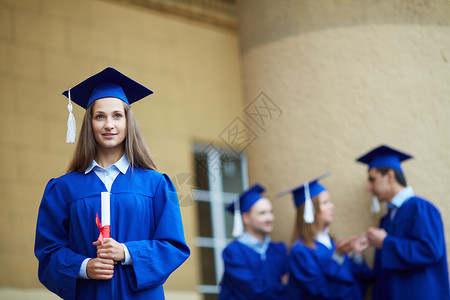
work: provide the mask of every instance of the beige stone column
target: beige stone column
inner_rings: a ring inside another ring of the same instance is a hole
[[[381,215],[370,215],[370,197],[366,190],[367,167],[355,162],[355,158],[383,142],[413,155],[415,159],[404,164],[405,175],[416,193],[427,198],[439,207],[446,221],[450,216],[450,150],[450,4],[443,0],[400,1],[384,0],[316,0],[306,1],[240,0],[238,4],[245,98],[249,115],[246,121],[256,137],[247,149],[249,166],[250,183],[258,181],[268,187],[268,194],[275,206],[276,222],[275,239],[289,240],[293,224],[294,206],[291,197],[274,198],[275,194],[328,171],[332,176],[322,181],[329,189],[336,207],[332,233],[339,238],[361,232],[369,226],[376,225]],[[445,222],[448,242],[450,230],[450,222]],[[265,98],[266,107],[262,104],[261,95]]]

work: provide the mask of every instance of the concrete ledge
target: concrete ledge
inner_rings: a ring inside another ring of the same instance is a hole
[[[24,289],[12,288],[0,287],[0,299],[17,300],[55,300],[62,299],[50,292],[44,289]],[[201,295],[194,291],[175,291],[165,290],[166,300],[201,300]]]

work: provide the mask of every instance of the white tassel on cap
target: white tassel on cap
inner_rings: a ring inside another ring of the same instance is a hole
[[[241,213],[240,208],[240,201],[239,198],[236,202],[235,200],[234,220],[233,227],[232,236],[236,238],[242,235],[244,231],[244,230]]]
[[[310,195],[309,187],[309,183],[307,182],[304,183],[305,195],[305,205],[303,217],[305,222],[306,223],[310,224],[314,222],[314,208]]]
[[[67,128],[67,133],[66,142],[71,144],[75,143],[76,137],[76,123],[75,118],[72,112],[73,110],[73,106],[71,102],[71,99],[70,90],[69,88],[68,93],[69,102],[67,107],[68,107],[69,114],[67,124],[68,130]]]
[[[372,199],[371,212],[374,213],[379,213],[381,211],[380,204],[378,198],[374,195],[373,194]]]

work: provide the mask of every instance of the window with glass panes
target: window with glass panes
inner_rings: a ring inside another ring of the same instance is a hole
[[[203,294],[205,300],[217,299],[220,282],[224,270],[222,258],[222,252],[225,247],[232,239],[233,216],[228,212],[226,212],[226,206],[236,199],[241,192],[248,187],[247,164],[245,154],[238,154],[230,150],[224,148],[213,146],[212,144],[206,145],[196,144],[194,147],[194,155],[196,186],[195,198],[198,216],[198,235],[196,243],[200,251],[201,277],[201,283],[198,287],[199,291]]]

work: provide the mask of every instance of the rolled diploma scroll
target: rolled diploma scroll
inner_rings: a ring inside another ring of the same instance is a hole
[[[100,233],[98,239],[101,243],[103,246],[103,239],[105,238],[109,238],[110,236],[110,193],[108,192],[102,192],[101,195],[101,223],[98,218],[98,214],[97,213],[96,219],[96,223],[99,229]]]
[[[108,192],[102,192],[101,195],[101,217],[102,227],[109,226],[110,226],[110,193]],[[108,236],[103,236],[109,238],[109,230],[108,232]]]

